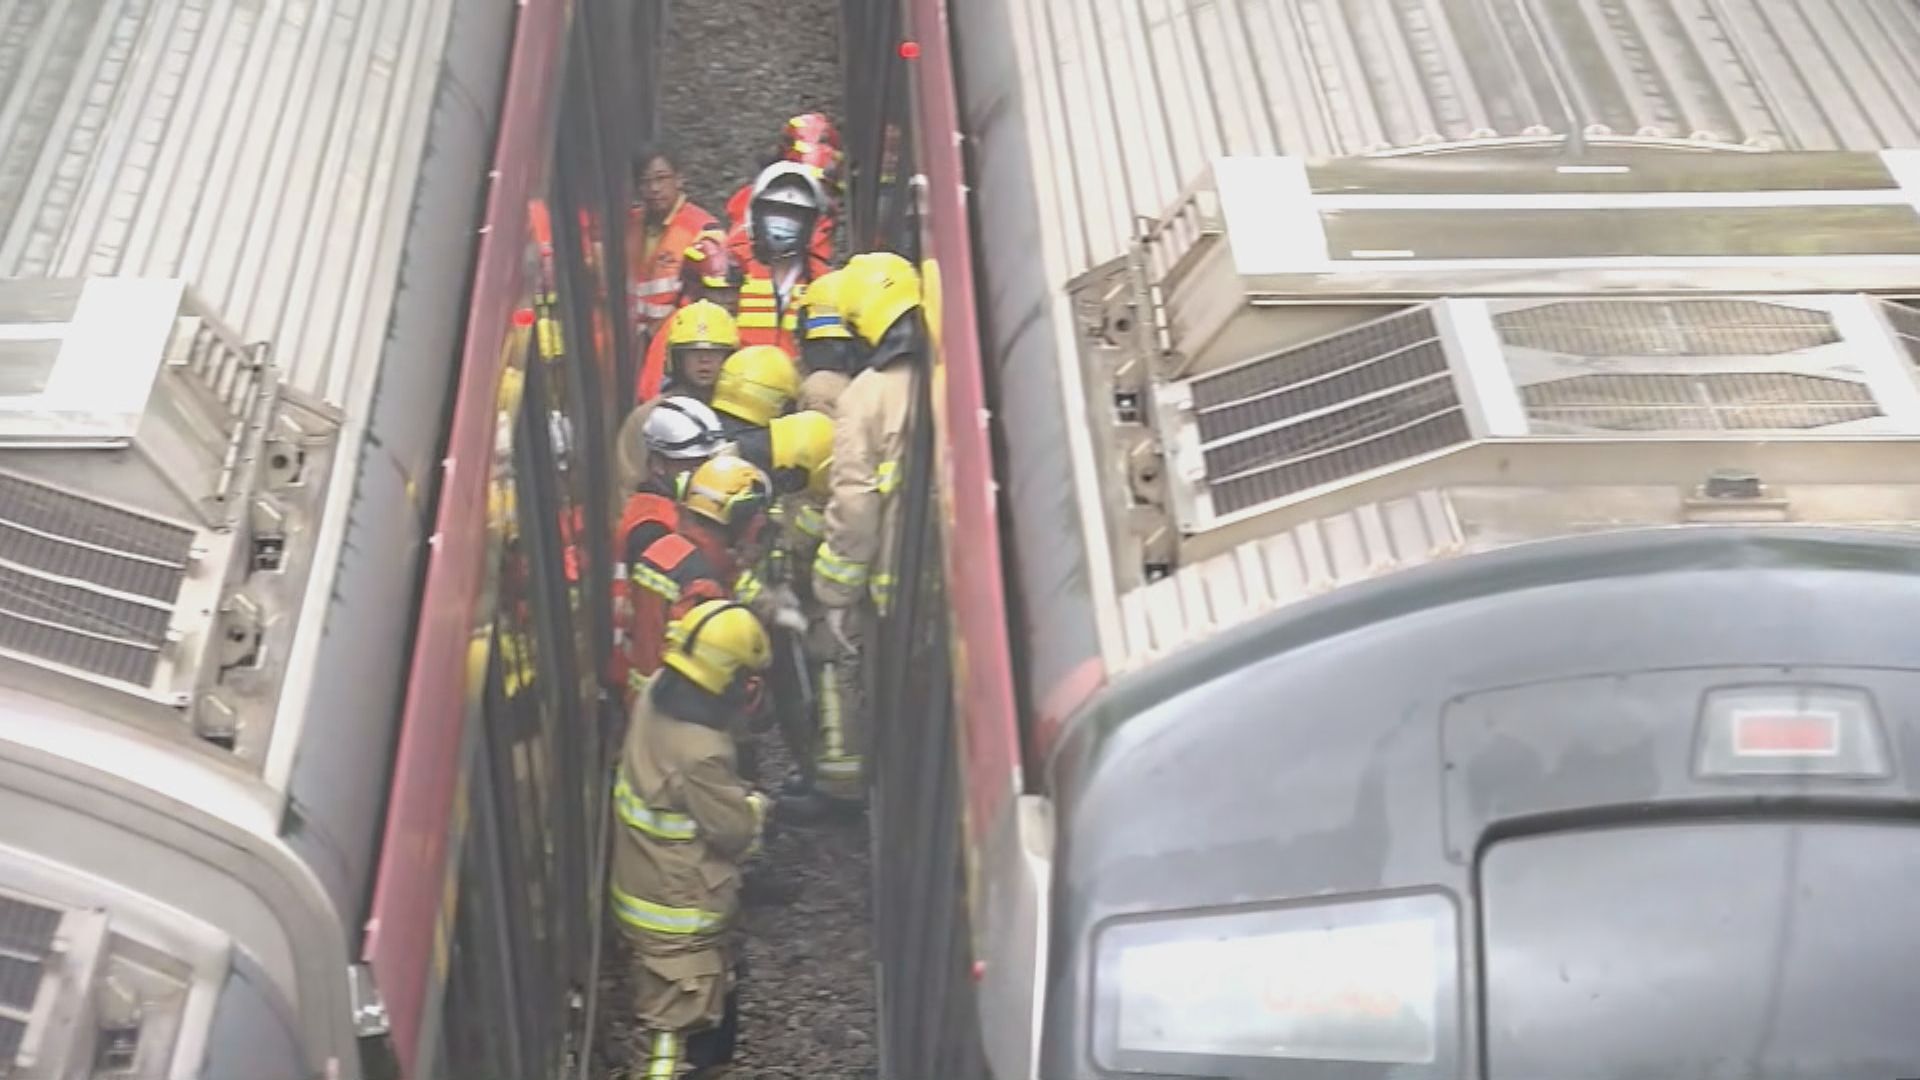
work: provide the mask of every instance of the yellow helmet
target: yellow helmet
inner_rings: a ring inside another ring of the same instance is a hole
[[[831,271],[815,279],[805,286],[801,301],[802,312],[803,340],[836,339],[850,339],[852,335],[845,323],[842,311],[842,292],[848,280],[848,270],[841,269]]]
[[[918,273],[909,261],[893,252],[860,253],[852,258],[845,269],[852,279],[840,289],[842,315],[850,329],[870,347],[876,347],[889,329],[903,316],[921,305],[921,287]]]
[[[816,411],[804,411],[775,419],[769,424],[772,460],[776,478],[790,471],[801,475],[787,486],[797,490],[803,483],[808,493],[824,498],[830,494],[829,480],[834,456],[834,422],[826,414]]]
[[[755,673],[765,671],[771,664],[771,647],[766,631],[750,610],[739,604],[721,600],[711,600],[699,604],[667,628],[664,665],[676,671],[707,692],[717,696],[726,694],[744,672]]]
[[[737,351],[724,362],[713,390],[711,408],[762,428],[787,410],[799,394],[801,379],[796,365],[785,350],[775,345],[755,345]]]
[[[689,510],[723,526],[735,526],[753,514],[767,510],[772,497],[772,483],[761,469],[746,460],[731,454],[721,454],[703,464],[688,476],[681,501]]]
[[[670,349],[690,346],[735,349],[739,347],[739,333],[734,319],[725,308],[714,302],[702,300],[686,305],[672,315],[667,325],[667,343]]]

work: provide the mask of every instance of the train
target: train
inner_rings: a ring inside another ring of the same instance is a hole
[[[623,259],[630,155],[650,132],[664,5],[582,2],[84,0],[0,5],[0,357],[0,1066],[13,1079],[352,1080],[375,1077],[556,1078],[586,1071],[599,943],[611,714],[595,674],[609,635],[611,441],[633,372]]]
[[[849,122],[866,177],[854,216],[877,244],[902,223],[926,281],[933,362],[900,579],[917,583],[882,651],[874,812],[882,1076],[1041,1080],[1141,1077],[1887,1077],[1920,1068],[1920,1041],[1905,1017],[1920,949],[1899,884],[1919,868],[1920,671],[1902,628],[1920,589],[1920,68],[1920,9],[1900,0],[1490,0],[1083,3],[1064,0],[848,5]]]
[[[1915,873],[1916,667],[1899,633],[1919,587],[1920,14],[1906,0],[1489,0],[1080,3],[1069,0],[850,0],[843,4],[851,247],[897,249],[922,265],[930,360],[906,471],[900,599],[874,656],[874,902],[882,1077],[951,1078],[1902,1075],[1920,1058],[1906,1013],[1920,952],[1899,896]],[[0,9],[0,805],[0,1075],[228,1080],[580,1077],[596,1020],[612,710],[595,674],[609,639],[611,440],[635,356],[624,312],[628,159],[649,130],[666,4],[87,0]]]

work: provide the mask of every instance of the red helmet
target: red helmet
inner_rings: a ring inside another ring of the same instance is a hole
[[[824,113],[810,112],[791,118],[782,129],[779,159],[807,166],[830,192],[837,193],[843,158],[839,133],[829,118]]]
[[[782,133],[782,143],[787,149],[785,156],[790,160],[799,160],[816,146],[824,146],[837,152],[842,148],[839,133],[829,118],[821,112],[810,112],[794,117],[787,122]]]

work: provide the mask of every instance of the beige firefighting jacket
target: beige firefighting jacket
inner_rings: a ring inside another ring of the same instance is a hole
[[[853,607],[863,591],[871,593],[877,610],[884,614],[889,608],[895,583],[891,561],[899,517],[896,490],[904,477],[902,460],[916,364],[913,358],[903,358],[884,367],[866,370],[857,375],[838,400],[830,499],[825,514],[825,535],[812,566],[814,595],[827,607]]]
[[[653,701],[656,682],[649,682],[635,699],[615,784],[614,809],[619,826],[612,866],[612,902],[619,921],[643,952],[684,955],[714,948],[736,916],[742,864],[758,843],[763,815],[761,803],[738,773],[735,746],[727,733],[708,726],[680,720],[657,709]]]
[[[830,418],[837,418],[839,400],[850,383],[849,376],[839,371],[821,370],[808,373],[802,382],[796,408],[801,411],[811,410],[821,412]]]

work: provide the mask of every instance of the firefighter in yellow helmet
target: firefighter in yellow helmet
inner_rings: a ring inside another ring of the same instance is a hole
[[[610,887],[612,908],[634,953],[634,1013],[649,1034],[649,1062],[639,1075],[677,1079],[684,1068],[719,1070],[732,1059],[737,1030],[738,943],[735,928],[745,863],[758,847],[768,801],[742,776],[731,732],[760,695],[771,652],[765,629],[745,607],[724,600],[711,600],[695,607],[669,626],[663,669],[636,695],[613,789],[616,832]]]
[[[666,392],[708,401],[711,397],[723,362],[739,347],[739,332],[734,317],[716,302],[701,300],[682,307],[667,320],[664,334],[656,335],[649,348],[639,379],[636,402],[646,402]]]
[[[710,401],[712,408],[719,414],[723,432],[730,439],[747,431],[763,429],[775,418],[789,412],[800,391],[801,379],[795,363],[785,350],[776,345],[755,345],[740,349],[726,358],[718,373]]]
[[[825,646],[832,659],[833,672],[822,679],[823,688],[831,681],[838,691],[843,742],[840,752],[830,762],[824,741],[816,760],[818,791],[832,797],[857,800],[865,792],[862,766],[867,727],[857,673],[862,641],[873,642],[873,619],[885,616],[892,604],[894,539],[898,526],[898,493],[922,337],[920,279],[913,266],[895,253],[877,252],[853,257],[840,293],[843,318],[866,352],[863,368],[840,397],[824,533],[812,566],[813,595],[824,609]],[[867,614],[856,622],[855,611]]]
[[[843,288],[850,280],[848,269],[830,271],[809,284],[801,300],[802,366],[805,374],[798,397],[799,409],[819,411],[831,418],[837,416],[837,401],[859,368],[861,348],[847,326],[841,309]]]

